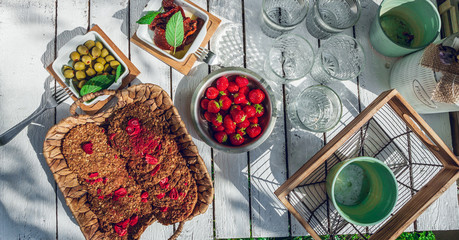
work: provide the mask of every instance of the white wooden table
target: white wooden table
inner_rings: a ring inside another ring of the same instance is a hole
[[[194,129],[189,129],[214,180],[215,190],[215,200],[206,213],[187,223],[180,239],[194,239],[301,236],[308,234],[279,202],[272,192],[279,186],[349,122],[380,93],[389,88],[388,81],[390,67],[395,60],[377,54],[372,48],[368,39],[369,26],[381,0],[362,0],[363,13],[357,25],[344,33],[358,38],[364,48],[366,56],[366,67],[360,77],[352,81],[334,83],[330,85],[343,98],[344,114],[339,126],[325,134],[316,134],[292,129],[283,109],[294,92],[314,83],[309,77],[302,82],[291,85],[275,87],[276,95],[283,103],[278,113],[279,117],[272,135],[263,145],[251,152],[235,155],[226,154],[210,148],[196,136]],[[141,72],[136,82],[154,83],[169,92],[187,125],[191,126],[188,105],[196,83],[211,71],[205,64],[197,65],[190,75],[184,76],[128,41],[137,28],[136,21],[149,0],[0,0],[0,132],[4,132],[34,111],[38,105],[44,89],[44,82],[51,78],[44,68],[55,59],[57,50],[75,35],[83,34],[94,24],[98,24],[124,53],[128,56]],[[59,191],[42,154],[42,146],[45,134],[50,127],[69,115],[68,110],[72,102],[69,100],[55,109],[45,113],[7,145],[0,148],[0,239],[83,239],[82,235]],[[212,13],[242,26],[238,36],[243,38],[240,48],[245,53],[236,64],[263,73],[262,64],[272,39],[263,35],[259,27],[261,0],[193,0],[198,4]],[[459,229],[459,210],[457,200],[456,183],[407,230],[442,230]],[[424,115],[427,121],[450,147],[451,135],[448,114]],[[142,239],[165,239],[172,234],[174,227],[154,224],[145,231]],[[307,38],[316,50],[321,42],[308,35],[304,21],[294,32]]]

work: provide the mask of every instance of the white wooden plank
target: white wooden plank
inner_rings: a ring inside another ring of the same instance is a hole
[[[270,136],[262,145],[250,152],[250,169],[252,237],[289,237],[289,229],[288,212],[285,207],[273,193],[286,179],[287,174],[284,121],[283,104],[278,104],[280,108],[277,111],[277,120],[273,131]],[[264,62],[268,54],[267,51],[270,47],[272,39],[263,34],[259,25],[254,23],[260,22],[261,16],[261,1],[244,1],[245,23],[245,32],[247,60],[247,68],[253,70],[262,75]],[[282,86],[271,85],[278,101],[283,102],[283,93]]]
[[[85,34],[88,26],[88,0],[83,0],[61,1],[63,0],[57,2],[57,42],[56,46],[58,50],[71,39],[77,35]],[[62,239],[85,239],[78,225],[66,203],[62,193],[58,189],[58,207],[57,211],[58,225],[58,237]],[[69,116],[69,106],[73,103],[73,99],[69,99],[57,107],[56,114],[56,123],[57,123],[64,118]]]
[[[0,50],[3,56],[0,60],[0,111],[2,116],[0,122],[0,132],[2,133],[21,121],[32,113],[39,105],[48,73],[43,67],[51,62],[54,57],[54,44],[53,40],[55,28],[55,0],[47,1],[0,1],[0,15],[2,19],[0,23]],[[50,170],[42,154],[42,145],[46,132],[54,123],[54,110],[49,110],[20,133],[8,144],[0,148],[0,219],[0,230],[2,239],[52,239],[56,237],[56,204],[55,183]]]
[[[158,85],[171,95],[170,89],[171,77],[170,72],[171,68],[158,59],[137,46],[136,44],[130,43],[131,54],[131,60],[141,73],[138,79],[134,80],[133,84],[146,83],[150,83]],[[174,232],[174,225],[164,226],[156,222],[147,228],[141,238],[142,239],[168,239]],[[130,1],[130,32],[129,37],[132,36],[139,26],[136,22],[140,17],[149,0],[142,0],[140,1]]]
[[[217,238],[239,238],[250,237],[250,226],[248,176],[247,168],[248,158],[246,153],[240,154],[227,154],[214,150],[213,154],[214,164],[215,208],[215,228]],[[211,13],[215,14],[238,24],[242,24],[242,6],[241,1],[233,1],[211,0],[208,5]],[[241,29],[240,35],[243,34]]]

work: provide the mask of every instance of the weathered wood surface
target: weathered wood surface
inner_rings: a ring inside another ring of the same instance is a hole
[[[189,105],[192,93],[200,80],[214,69],[198,63],[188,76],[184,76],[129,41],[138,26],[135,22],[149,0],[120,0],[110,1],[86,0],[5,0],[0,2],[0,50],[3,54],[0,63],[0,133],[6,130],[36,110],[43,91],[45,79],[51,80],[43,67],[52,62],[58,49],[75,35],[83,34],[94,24],[98,24],[136,66],[142,72],[134,82],[153,83],[159,85],[171,95],[214,180],[215,188],[215,201],[206,213],[186,223],[180,239],[201,239],[255,237],[281,237],[307,235],[306,231],[285,209],[273,194],[274,190],[288,178],[380,93],[389,88],[388,83],[390,67],[396,59],[383,57],[373,50],[368,39],[368,30],[380,0],[362,0],[363,13],[357,25],[344,33],[358,39],[365,50],[367,66],[359,78],[351,81],[329,84],[343,99],[343,118],[336,128],[325,134],[306,132],[293,127],[283,109],[286,104],[291,104],[298,91],[316,83],[308,75],[304,80],[283,86],[272,84],[276,97],[280,101],[276,127],[269,139],[257,149],[248,153],[232,155],[213,150],[200,139],[191,125]],[[48,128],[69,115],[68,108],[72,101],[68,100],[57,108],[47,112],[21,133],[9,144],[0,148],[0,219],[1,239],[84,239],[53,179],[41,153],[43,139]],[[196,4],[214,14],[240,26],[233,37],[242,40],[232,42],[243,56],[234,58],[232,65],[247,67],[263,75],[263,63],[273,39],[266,37],[259,28],[261,1],[243,0],[230,1],[216,0],[193,0]],[[459,229],[457,196],[455,184],[416,221],[416,230],[438,230]],[[451,147],[451,135],[447,113],[423,116],[445,142]],[[155,223],[146,230],[141,239],[168,239],[176,226],[166,227]],[[306,38],[316,51],[320,45],[320,41],[308,35],[304,22],[293,32]],[[211,39],[210,47],[215,42],[222,39]]]

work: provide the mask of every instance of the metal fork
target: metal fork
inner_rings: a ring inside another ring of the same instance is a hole
[[[45,93],[43,93],[40,105],[32,114],[22,121],[4,133],[0,135],[0,147],[6,144],[10,141],[20,132],[36,118],[48,109],[54,108],[56,107],[70,97],[71,93],[67,86],[65,89],[58,85],[56,88],[45,90]]]
[[[205,48],[201,47],[199,47],[197,51],[194,53],[199,61],[203,62],[211,66],[218,65],[216,66],[220,66],[220,64],[216,55],[216,54],[209,50]]]

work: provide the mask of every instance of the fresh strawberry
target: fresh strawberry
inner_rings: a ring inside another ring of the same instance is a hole
[[[237,146],[242,145],[244,142],[244,137],[239,134],[236,134],[234,133],[229,136],[231,144]]]
[[[234,122],[232,118],[230,117],[232,116],[226,115],[224,118],[223,126],[225,127],[225,132],[230,133],[234,132],[236,128],[236,122]]]
[[[236,133],[242,136],[246,135],[246,128],[237,128],[236,131]]]
[[[200,104],[202,109],[207,110],[209,101],[211,100],[205,98],[201,100]]]
[[[234,112],[234,109],[241,110],[242,110],[241,106],[237,105],[232,105],[230,109],[230,115],[233,110]]]
[[[243,110],[246,114],[248,119],[249,118],[254,117],[256,113],[256,110],[254,106],[248,105],[246,106],[244,106]]]
[[[226,89],[224,90],[219,92],[219,96],[229,96],[230,94],[228,90]]]
[[[228,88],[227,88],[230,93],[237,93],[239,90],[239,86],[234,82],[229,82]]]
[[[262,102],[264,100],[265,96],[264,92],[262,90],[258,89],[253,89],[255,90],[250,91],[248,95],[249,100],[251,103],[258,104]]]
[[[224,143],[226,142],[228,137],[226,133],[224,131],[220,131],[215,133],[214,134],[214,138],[220,143]]]
[[[258,136],[261,132],[262,129],[261,128],[258,124],[251,124],[246,130],[246,131],[249,136],[249,137],[254,138]]]
[[[219,104],[220,104],[222,110],[228,110],[231,106],[232,103],[231,99],[227,96],[221,96],[219,100]]]
[[[237,128],[244,128],[244,129],[248,127],[250,124],[250,123],[247,118],[242,122],[241,123],[237,123]]]
[[[217,78],[216,85],[217,89],[221,91],[223,91],[227,89],[229,84],[228,81],[228,79],[224,76],[223,76],[218,79]]]
[[[212,113],[208,111],[207,110],[204,114],[205,119],[209,122],[212,122],[213,120],[216,116],[216,114],[214,113]]]
[[[255,104],[254,106],[256,110],[256,112],[255,117],[259,117],[263,116],[264,112],[265,111],[263,106],[259,104]]]
[[[218,126],[222,125],[223,121],[223,118],[221,114],[219,113],[217,113],[215,118],[213,120],[212,118],[212,123],[214,126]]]
[[[234,96],[234,103],[236,104],[240,104],[244,105],[248,102],[245,96],[245,95],[238,93],[237,92]]]
[[[213,99],[217,98],[217,97],[219,93],[218,89],[214,87],[209,87],[206,92],[206,97],[209,99]]]
[[[220,131],[224,131],[225,129],[226,128],[222,125],[218,126],[211,125],[212,129],[217,132]]]
[[[246,115],[244,111],[240,110],[235,110],[233,111],[232,111],[231,115],[233,120],[235,121],[233,122],[239,123],[244,122],[247,116]]]
[[[217,101],[213,100],[211,100],[210,102],[209,100],[208,108],[208,112],[214,113],[218,113],[220,110],[220,105]]]
[[[247,78],[241,76],[237,76],[235,80],[236,84],[240,87],[238,88],[241,88],[248,85],[249,82]]]
[[[256,117],[250,117],[252,118],[248,118],[248,120],[249,122],[254,124],[258,124],[258,118]]]
[[[250,91],[251,90],[247,87],[249,86],[245,86],[241,88],[240,87],[239,93],[240,93],[246,96],[247,97]]]
[[[93,152],[93,144],[91,142],[87,142],[83,144],[81,145],[83,146],[81,146],[84,152],[88,154],[92,154]]]

